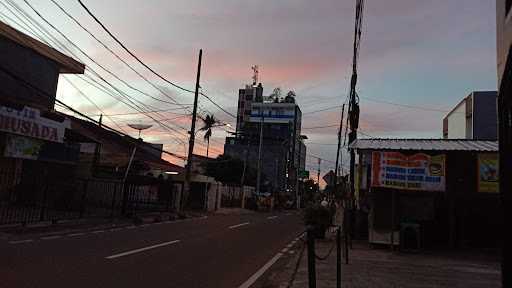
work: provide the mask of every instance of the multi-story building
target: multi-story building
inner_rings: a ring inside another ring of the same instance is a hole
[[[510,210],[510,195],[512,187],[512,177],[510,177],[510,171],[512,171],[512,0],[496,0],[497,54],[498,87],[499,91],[498,96],[499,141],[500,159],[499,163],[500,189],[503,201],[504,221],[504,229],[509,226],[507,224],[508,215]],[[510,287],[512,283],[510,267],[510,258],[509,253],[503,252],[502,269],[503,287]],[[504,233],[505,237],[503,243],[510,243],[509,233]]]
[[[261,83],[257,85],[247,85],[244,89],[240,89],[239,94],[236,133],[235,137],[227,137],[224,149],[225,154],[245,160],[255,169],[257,166],[260,136],[260,131],[262,140],[261,169],[263,176],[261,192],[271,192],[288,194],[293,196],[297,188],[297,174],[305,169],[306,146],[303,141],[305,136],[301,135],[301,110],[291,95],[281,99],[271,96],[263,96],[263,87]]]
[[[497,140],[497,91],[474,91],[457,104],[443,119],[443,138],[448,139],[463,139],[486,140]]]

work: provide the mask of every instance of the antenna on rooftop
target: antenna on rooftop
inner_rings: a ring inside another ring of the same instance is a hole
[[[144,130],[145,130],[153,126],[154,125],[146,124],[128,124],[128,126],[139,131],[138,138],[141,138],[141,131]]]

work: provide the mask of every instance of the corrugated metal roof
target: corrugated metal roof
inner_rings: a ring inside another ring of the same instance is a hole
[[[350,148],[354,148],[360,150],[414,150],[437,151],[469,151],[492,152],[498,152],[498,141],[475,140],[463,139],[358,139],[349,145]]]

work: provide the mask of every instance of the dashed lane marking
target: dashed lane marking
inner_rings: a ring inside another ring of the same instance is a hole
[[[96,234],[103,233],[106,231],[104,230],[99,230],[95,231],[91,232],[91,233]]]
[[[32,239],[26,239],[24,240],[10,241],[9,244],[18,244],[29,243],[35,241]]]
[[[247,225],[251,224],[249,223],[251,222],[244,222],[246,223],[236,224],[238,225],[233,225],[228,227],[229,229],[233,229]]]
[[[137,249],[128,251],[122,253],[116,254],[110,256],[104,257],[107,259],[113,259],[138,253],[157,248],[161,247],[178,243],[181,240],[172,240],[174,241],[170,241],[154,245]]]
[[[57,235],[55,236],[49,236],[39,238],[42,240],[52,240],[61,238],[63,236]]]
[[[66,236],[71,237],[75,237],[79,236],[86,235],[86,233],[76,233],[72,234],[69,234]]]
[[[279,216],[270,216],[266,218],[270,220],[272,219],[275,219]]]

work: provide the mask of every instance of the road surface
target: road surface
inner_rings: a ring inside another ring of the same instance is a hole
[[[161,223],[104,230],[95,230],[52,236],[41,236],[9,241],[0,241],[0,287],[181,287],[244,287],[251,276],[262,272],[262,268],[303,231],[304,227],[297,213],[259,213],[244,215],[223,215],[198,218],[187,221]]]

